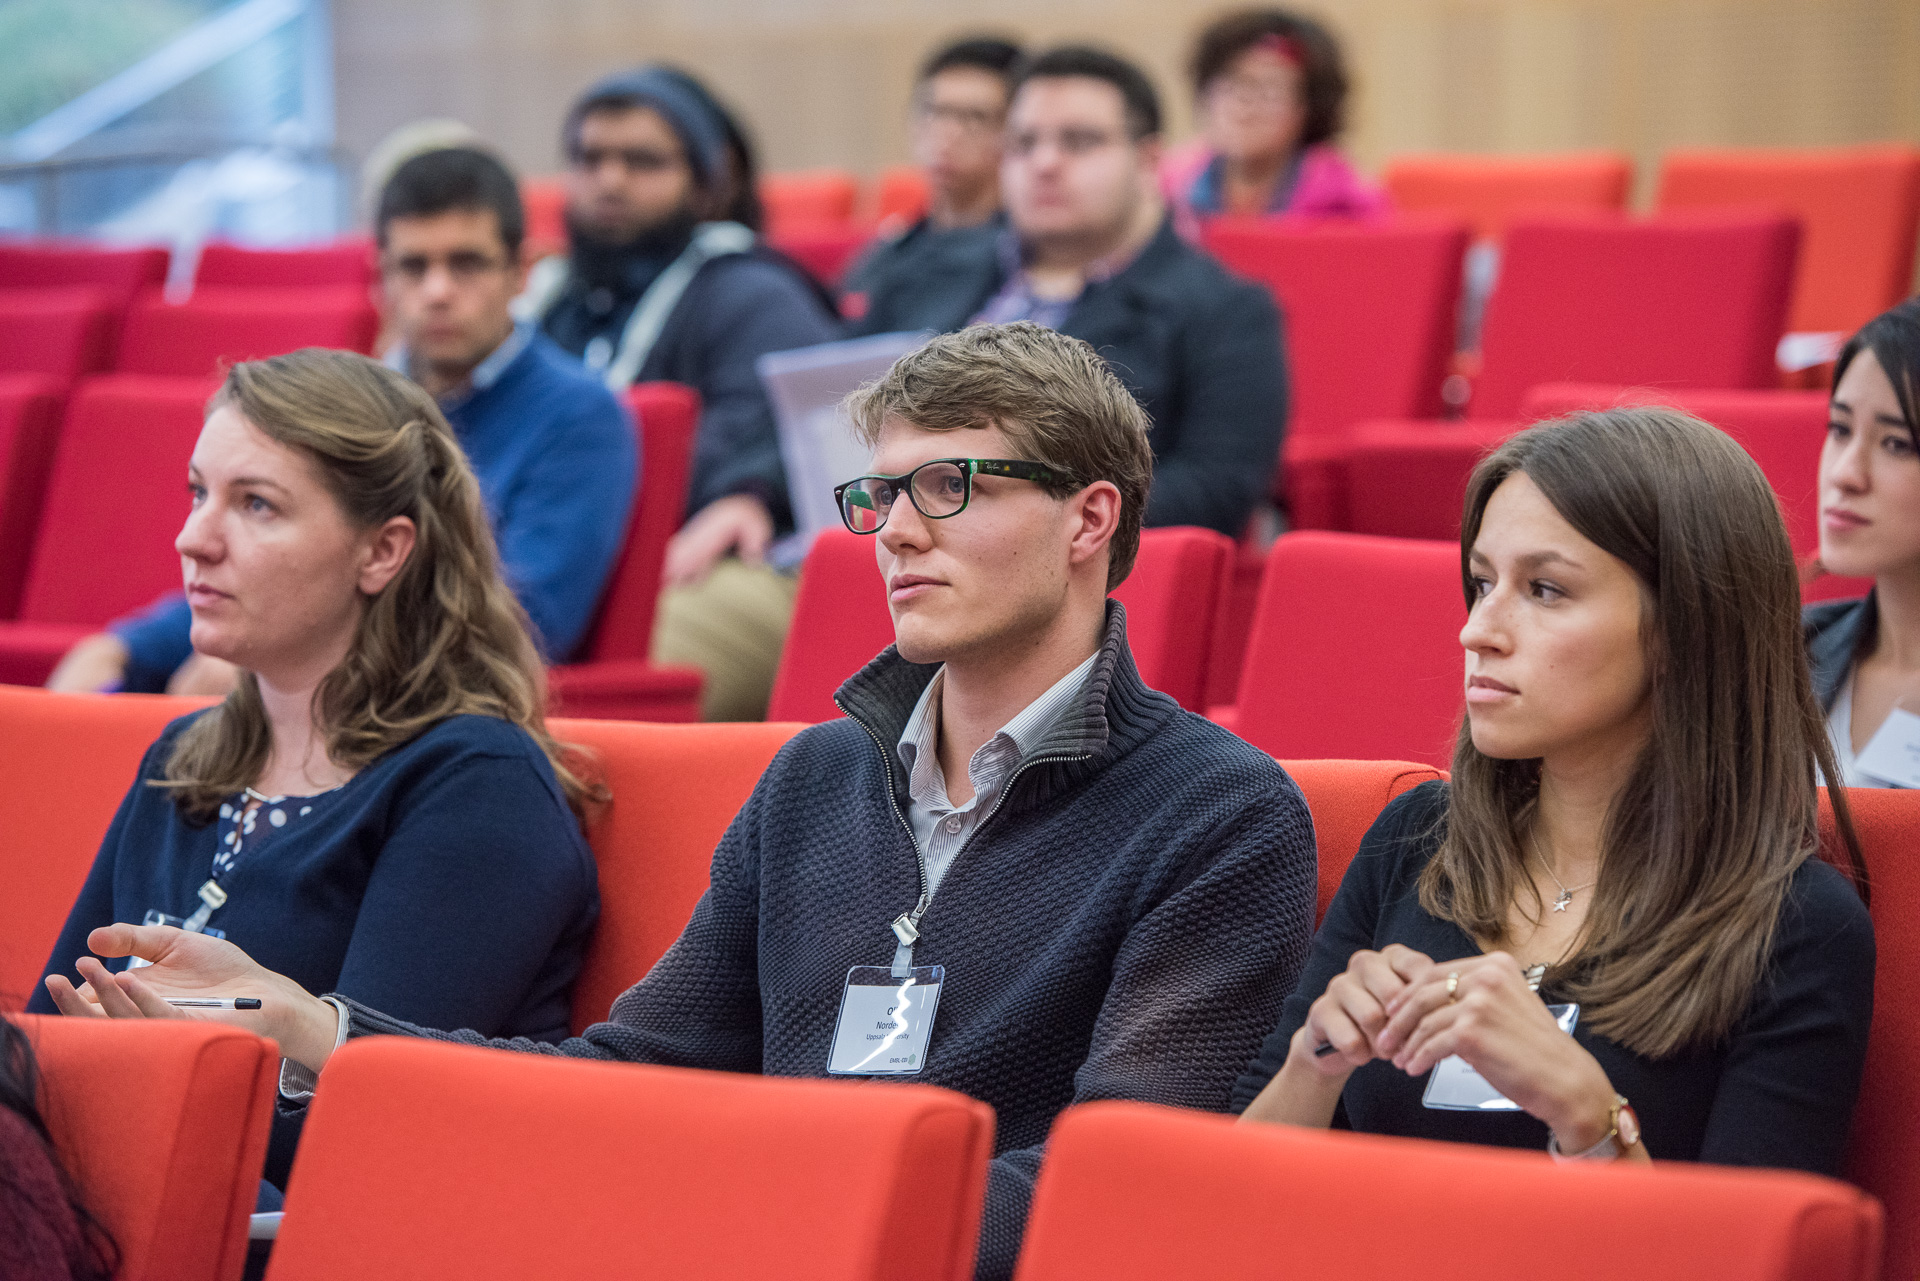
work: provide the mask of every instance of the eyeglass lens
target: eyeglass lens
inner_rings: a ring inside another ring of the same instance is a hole
[[[871,533],[883,526],[904,480],[911,486],[911,499],[918,510],[927,517],[937,519],[954,515],[966,505],[969,488],[966,472],[953,463],[941,461],[924,465],[904,478],[863,477],[848,486],[842,497],[843,512],[849,528],[860,533]]]

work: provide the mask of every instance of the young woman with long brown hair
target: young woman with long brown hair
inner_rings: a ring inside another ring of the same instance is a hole
[[[147,753],[47,964],[47,975],[71,975],[93,928],[143,919],[227,937],[313,993],[343,992],[427,1022],[557,1042],[569,1032],[569,997],[597,912],[596,871],[573,809],[588,798],[543,725],[543,673],[521,609],[502,580],[477,481],[434,399],[399,373],[352,353],[310,350],[234,366],[213,402],[187,468],[191,506],[178,539],[196,649],[241,668],[239,686],[222,704],[171,723]],[[267,1171],[279,1183],[291,1154],[291,1125],[278,1125]],[[29,1008],[57,1012],[44,984]]]
[[[1235,1092],[1247,1119],[1553,1150],[1569,1157],[1685,1159],[1839,1172],[1871,1019],[1874,951],[1863,877],[1842,794],[1834,798],[1857,884],[1818,857],[1815,767],[1835,776],[1801,641],[1794,562],[1774,498],[1757,466],[1722,432],[1670,410],[1594,412],[1525,431],[1482,463],[1470,481],[1462,535],[1466,712],[1449,783],[1426,784],[1391,803],[1368,834],[1330,909],[1282,1022]]]

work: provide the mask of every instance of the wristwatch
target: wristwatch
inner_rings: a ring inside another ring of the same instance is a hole
[[[1628,1151],[1640,1143],[1641,1131],[1637,1116],[1627,1098],[1616,1092],[1610,1109],[1608,1133],[1588,1149],[1575,1153],[1564,1153],[1559,1146],[1557,1136],[1550,1133],[1548,1153],[1556,1162],[1572,1162],[1594,1160],[1614,1160],[1625,1156]]]

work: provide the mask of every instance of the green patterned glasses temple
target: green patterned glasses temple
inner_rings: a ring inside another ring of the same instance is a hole
[[[1054,486],[1074,486],[1074,478],[1059,469],[1025,460],[949,458],[929,461],[900,476],[862,476],[835,488],[835,497],[846,528],[857,534],[876,534],[885,524],[894,502],[904,490],[914,507],[927,519],[944,519],[959,514],[969,504],[974,475],[1000,476]]]

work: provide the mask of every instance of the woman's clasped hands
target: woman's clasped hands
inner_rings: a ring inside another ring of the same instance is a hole
[[[165,926],[137,926],[121,923],[92,930],[87,947],[99,957],[138,957],[148,965],[114,974],[93,956],[79,958],[76,967],[83,982],[77,989],[65,975],[48,975],[45,985],[62,1014],[72,1017],[147,1018],[196,1018],[238,1025],[278,1042],[282,1055],[317,1071],[334,1050],[338,1017],[332,1006],[308,993],[292,980],[262,967],[238,947],[222,939]],[[177,1007],[167,999],[250,998],[261,1001],[259,1010],[226,1010]]]

